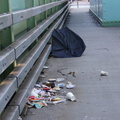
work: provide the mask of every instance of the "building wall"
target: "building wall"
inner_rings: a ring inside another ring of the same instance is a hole
[[[105,25],[110,24],[107,26],[120,25],[120,13],[119,15],[120,7],[120,1],[118,0],[90,0],[90,10],[100,22],[102,24],[107,24]]]
[[[120,0],[103,0],[103,20],[106,21],[119,21],[120,19],[120,13],[119,15],[120,9]]]

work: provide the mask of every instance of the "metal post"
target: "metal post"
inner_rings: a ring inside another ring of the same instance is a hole
[[[79,8],[79,4],[78,0],[77,1],[77,8]]]

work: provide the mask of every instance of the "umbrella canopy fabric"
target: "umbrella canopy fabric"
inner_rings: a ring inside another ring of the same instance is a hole
[[[63,28],[59,30],[54,30],[52,36],[53,36],[52,39],[52,55],[59,58],[75,57],[80,57],[83,53],[86,47],[85,43],[84,42],[80,36],[75,33],[67,27]]]

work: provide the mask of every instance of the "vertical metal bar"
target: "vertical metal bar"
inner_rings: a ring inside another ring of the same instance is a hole
[[[46,18],[49,17],[49,10],[46,10]],[[46,0],[46,4],[49,3],[49,0]]]
[[[51,14],[51,9],[49,9],[45,12],[47,12],[47,16],[48,18]],[[52,1],[50,0],[46,0],[46,3],[50,3]]]
[[[35,24],[36,26],[39,22],[40,24],[40,16],[41,18],[40,14],[39,14],[35,16]],[[38,0],[34,0],[34,6],[39,6],[40,5],[40,1]]]
[[[58,10],[58,6],[56,6],[56,13]],[[59,0],[55,0],[57,1]]]
[[[53,7],[52,10],[52,14],[55,13],[55,7]],[[53,3],[55,0],[52,0]]]
[[[5,0],[0,0],[0,14],[8,12],[9,10],[8,0],[7,1]]]
[[[52,15],[52,7],[50,10],[50,15]],[[52,0],[49,1],[52,2]]]
[[[12,35],[12,27],[7,27],[9,28],[2,29],[0,32],[0,52],[2,50],[12,43],[14,37]],[[9,6],[10,8],[9,1],[10,0],[5,1],[7,0],[0,0],[0,14],[6,13],[10,11],[10,9]],[[0,81],[1,81],[10,73],[13,68],[13,65],[12,65],[6,69],[5,72],[0,75]]]
[[[46,11],[42,13],[41,14],[41,20],[42,22],[45,18],[46,20]],[[40,0],[40,5],[46,4],[46,0]]]
[[[33,17],[27,20],[27,22],[28,30],[33,29],[31,28],[35,27],[35,17]],[[26,8],[34,7],[34,0],[26,0]]]
[[[79,1],[77,0],[77,8],[79,8]]]

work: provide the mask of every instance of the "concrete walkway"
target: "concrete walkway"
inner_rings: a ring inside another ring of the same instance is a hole
[[[41,82],[44,80],[48,80],[48,78],[52,78],[65,77],[60,74],[57,70],[63,69],[61,72],[65,74],[71,71],[75,71],[77,77],[68,76],[66,82],[69,80],[76,85],[75,89],[68,90],[73,92],[77,99],[77,102],[73,102],[67,101],[67,104],[62,103],[42,108],[43,109],[29,109],[27,117],[22,118],[25,120],[120,120],[120,27],[101,27],[89,13],[89,6],[87,2],[79,1],[79,8],[72,7],[70,16],[68,18],[66,25],[75,32],[82,37],[87,47],[82,57],[74,58],[49,58],[47,64],[50,68],[44,72],[46,76],[43,80],[42,78],[37,82]],[[100,72],[101,70],[107,71],[110,75],[101,77]]]

